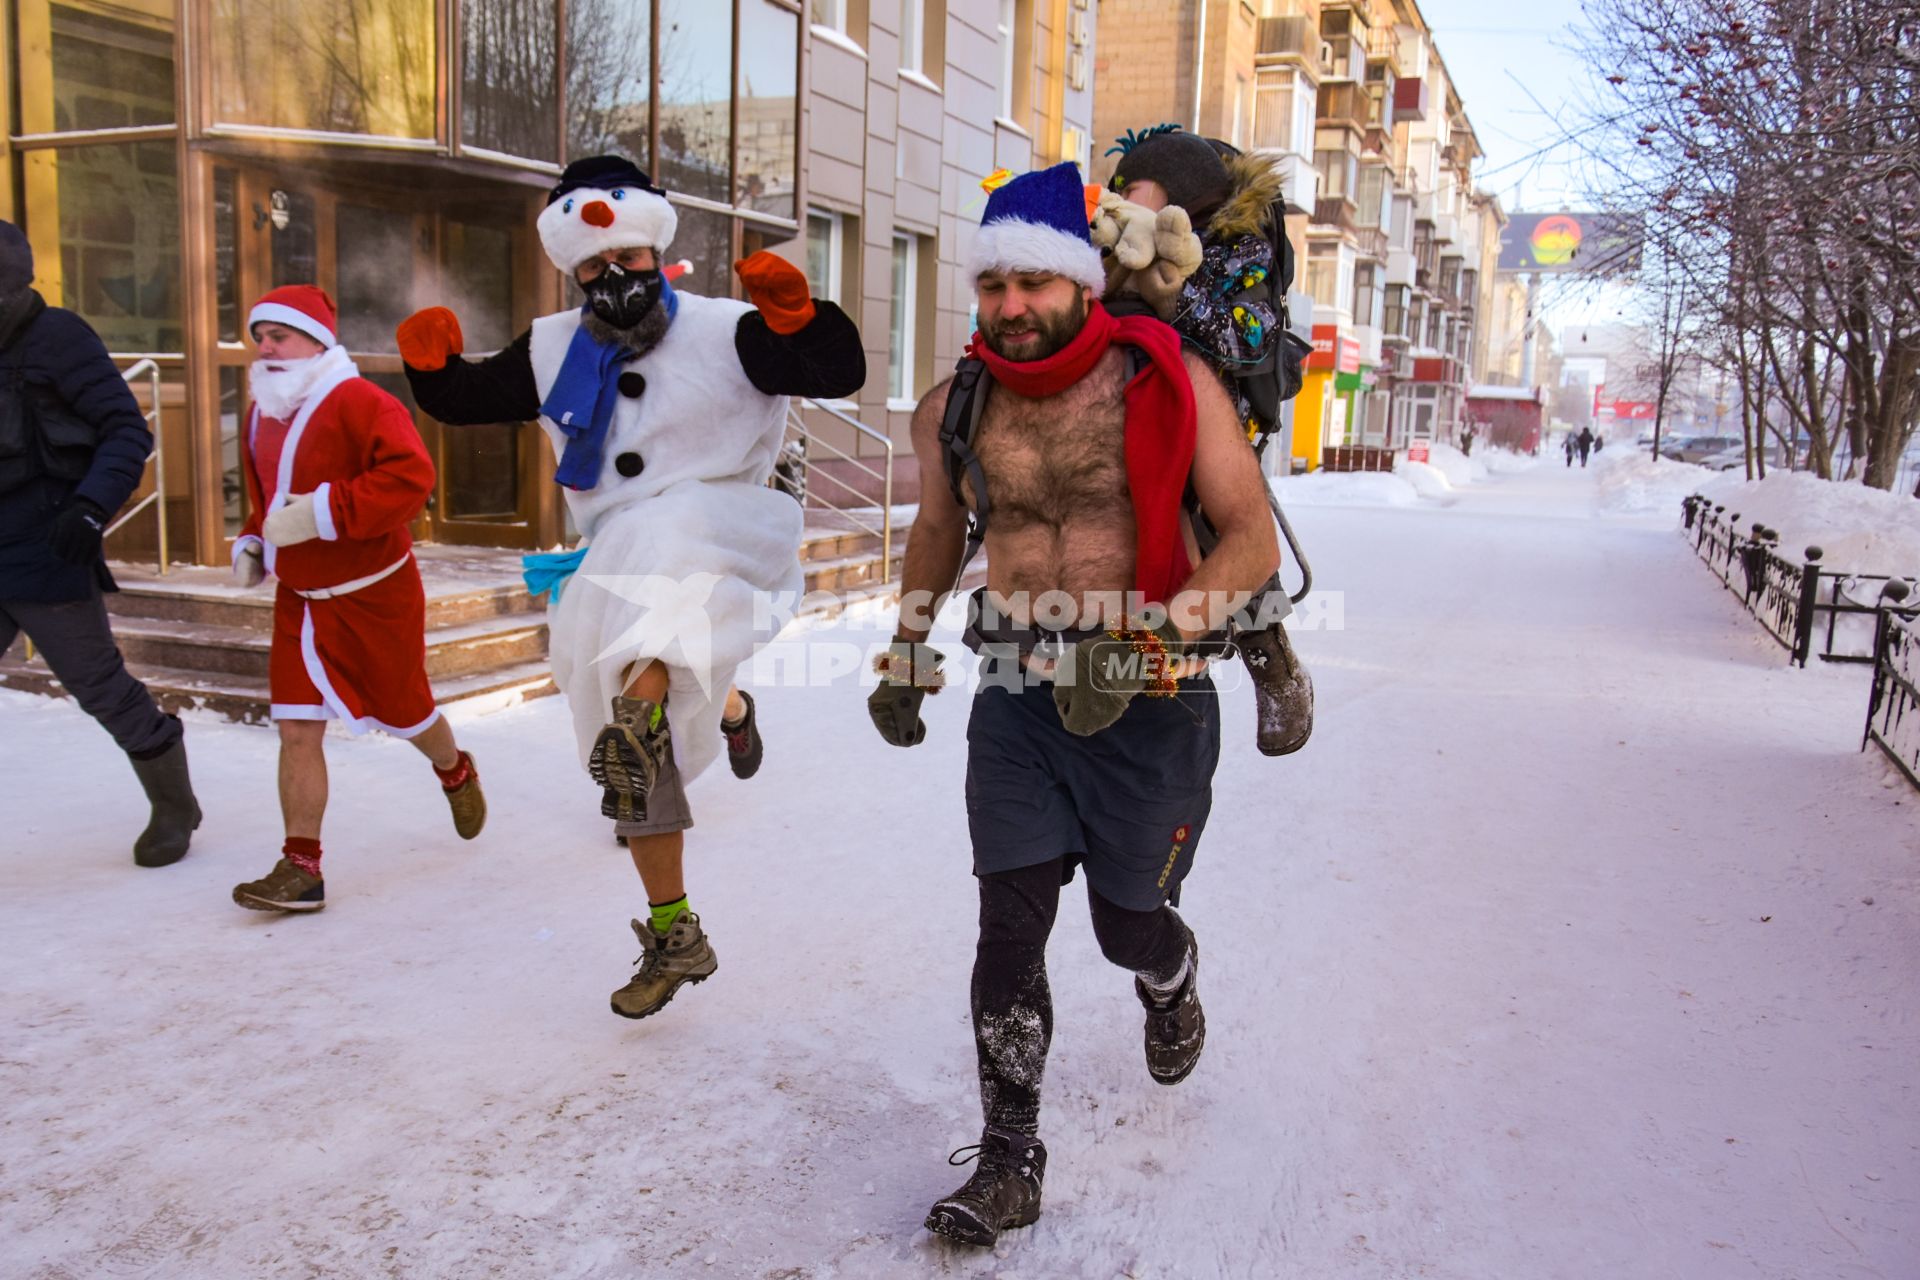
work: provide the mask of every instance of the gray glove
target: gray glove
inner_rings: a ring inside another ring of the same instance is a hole
[[[892,745],[906,748],[916,745],[924,739],[927,727],[920,717],[920,706],[927,692],[938,692],[944,682],[940,669],[944,659],[940,651],[924,644],[896,639],[890,644],[888,652],[875,660],[875,668],[882,679],[867,699],[870,718],[882,737]]]

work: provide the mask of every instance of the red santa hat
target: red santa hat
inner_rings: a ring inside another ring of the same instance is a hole
[[[258,323],[269,322],[280,324],[312,338],[328,348],[336,346],[337,310],[333,301],[325,291],[314,285],[297,284],[278,287],[267,293],[253,307],[248,316],[248,331],[251,336]]]

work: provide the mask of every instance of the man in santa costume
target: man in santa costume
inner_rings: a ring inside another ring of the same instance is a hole
[[[250,515],[233,551],[235,577],[250,588],[270,573],[278,579],[270,669],[271,715],[280,732],[279,788],[286,835],[281,858],[265,878],[235,887],[234,902],[249,909],[307,913],[324,907],[320,833],[328,792],[323,740],[328,720],[341,720],[355,736],[376,728],[409,741],[429,759],[463,840],[476,837],[485,822],[485,802],[471,756],[457,747],[452,729],[436,707],[425,671],[425,594],[407,530],[430,494],[436,473],[408,411],[398,400],[363,377],[336,338],[336,307],[325,292],[311,285],[288,285],[269,292],[249,313],[249,331],[260,351],[248,377],[254,401],[239,440]]]
[[[766,251],[735,264],[751,303],[675,291],[661,263],[678,225],[675,209],[646,173],[621,156],[600,156],[569,164],[537,222],[544,250],[587,296],[583,307],[538,319],[507,348],[483,360],[467,362],[457,319],[440,307],[404,321],[397,336],[410,382],[421,408],[449,424],[539,420],[559,459],[556,474],[585,545],[572,553],[529,558],[529,588],[551,593],[550,630],[554,677],[571,704],[581,761],[603,790],[602,810],[625,840],[647,893],[650,919],[631,921],[643,949],[637,973],[610,998],[615,1013],[635,1019],[658,1012],[681,986],[710,977],[718,963],[698,917],[688,909],[683,863],[686,830],[693,822],[684,788],[726,748],[736,775],[751,775],[761,752],[751,702],[730,687],[735,671],[777,628],[756,595],[800,592],[801,510],[788,495],[767,486],[782,444],[789,396],[840,397],[865,383],[865,359],[857,327],[833,303],[810,298],[803,273]]]

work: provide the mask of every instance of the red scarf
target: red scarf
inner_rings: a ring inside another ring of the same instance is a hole
[[[1150,359],[1125,387],[1124,453],[1137,530],[1135,589],[1149,602],[1166,602],[1191,573],[1181,532],[1182,504],[1195,449],[1197,415],[1193,392],[1176,330],[1149,315],[1115,318],[1096,300],[1081,331],[1069,345],[1048,358],[1029,362],[1009,361],[991,351],[977,332],[969,352],[982,360],[995,380],[1017,395],[1037,399],[1058,394],[1086,377],[1114,342],[1139,347]]]

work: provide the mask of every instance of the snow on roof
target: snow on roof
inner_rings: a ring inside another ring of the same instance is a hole
[[[1536,387],[1520,387],[1486,384],[1479,384],[1468,387],[1466,394],[1468,398],[1541,402],[1545,401],[1541,389]]]

